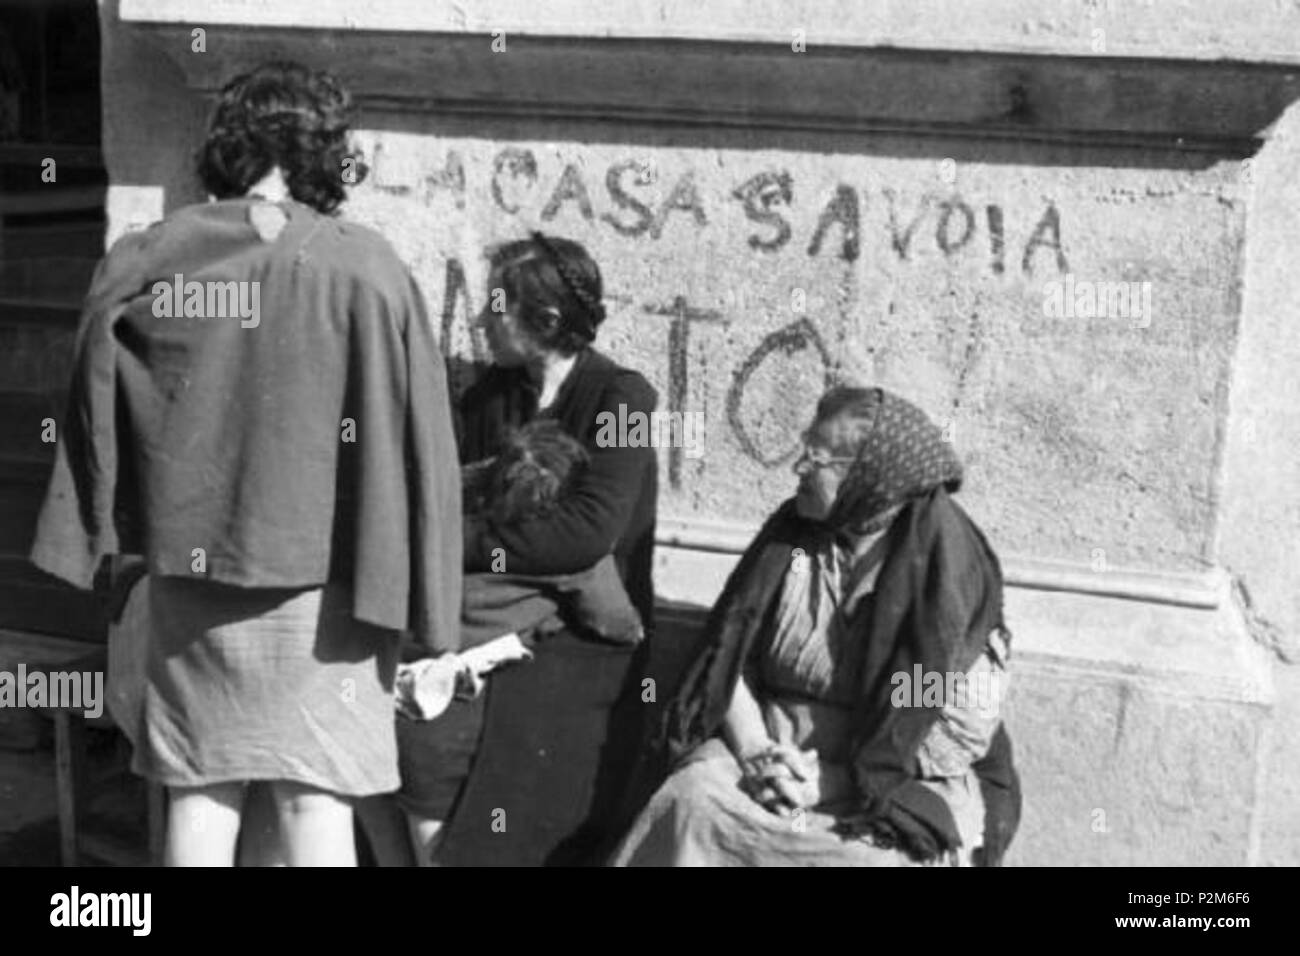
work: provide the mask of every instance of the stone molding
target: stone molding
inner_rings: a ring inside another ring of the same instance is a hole
[[[352,89],[364,111],[451,118],[583,121],[652,127],[730,129],[753,132],[809,132],[958,138],[1208,154],[1205,159],[1253,155],[1288,104],[1300,98],[1300,68],[1280,64],[986,51],[823,46],[796,54],[785,44],[709,39],[522,36],[510,40],[505,54],[494,54],[490,35],[363,29],[294,29],[270,25],[220,27],[201,54],[191,51],[191,29],[208,19],[185,20],[185,5],[169,17],[149,16],[148,4],[124,3],[122,17],[176,61],[191,88],[212,95],[230,76],[271,58],[293,58],[331,69]]]

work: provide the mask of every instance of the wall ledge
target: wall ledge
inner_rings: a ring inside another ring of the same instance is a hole
[[[1088,565],[1075,562],[1018,555],[1003,555],[1001,559],[1006,582],[1010,585],[1031,590],[1060,591],[1129,599],[1153,603],[1202,608],[1215,608],[1226,602],[1231,586],[1226,570],[1215,568],[1201,572],[1175,572],[1117,567],[1095,570]],[[740,555],[757,533],[759,525],[734,521],[713,521],[667,517],[658,520],[656,539],[661,546],[732,556]]]
[[[1269,652],[1252,639],[1238,607],[1230,600],[1211,606],[1195,606],[1135,597],[1062,590],[1042,590],[1017,583],[1007,573],[1006,616],[1019,666],[1028,670],[1068,673],[1072,679],[1124,683],[1169,696],[1271,708],[1275,697]],[[662,620],[699,626],[737,560],[736,555],[661,545],[656,549],[655,574],[657,596],[664,606]]]

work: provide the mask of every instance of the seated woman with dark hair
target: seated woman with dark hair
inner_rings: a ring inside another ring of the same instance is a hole
[[[636,647],[591,640],[570,627],[541,641],[530,664],[507,669],[489,680],[479,749],[437,858],[444,865],[516,865],[593,861],[616,825],[610,816],[638,747],[642,706],[634,695],[653,636],[652,558],[657,497],[657,453],[653,447],[600,440],[601,413],[652,414],[658,398],[642,374],[613,362],[595,347],[605,313],[601,270],[586,249],[575,241],[536,233],[490,250],[486,307],[480,320],[495,361],[460,399],[459,437],[462,462],[495,455],[512,430],[537,419],[550,419],[585,446],[590,459],[573,488],[549,515],[512,524],[490,514],[465,520],[465,572],[487,572],[502,558],[511,573],[552,575],[581,572],[612,553],[619,576],[646,626],[647,639]]]
[[[1008,654],[999,563],[981,532],[949,495],[961,486],[962,466],[939,430],[913,404],[879,389],[834,387],[822,398],[795,469],[801,477],[798,493],[770,518],[733,572],[710,618],[705,642],[666,712],[659,742],[676,769],[646,806],[614,856],[614,865],[907,865],[915,863],[992,864],[999,862],[1019,818],[1019,790],[996,701]],[[929,674],[959,676],[982,692],[948,697],[899,692]]]
[[[645,642],[594,639],[590,629],[566,624],[536,643],[531,661],[490,674],[485,691],[468,701],[454,701],[441,716],[421,727],[399,722],[405,779],[419,782],[420,814],[431,824],[418,838],[423,863],[439,822],[434,860],[438,865],[531,865],[602,861],[618,831],[623,787],[641,744],[643,706],[629,689],[638,688],[653,635],[652,555],[657,489],[657,451],[645,445],[602,441],[601,413],[650,415],[658,397],[643,376],[608,359],[593,346],[605,317],[602,276],[596,262],[578,242],[535,234],[490,249],[485,307],[479,318],[494,359],[459,402],[459,452],[463,464],[511,454],[521,429],[546,422],[582,445],[587,460],[551,507],[523,518],[496,507],[470,509],[464,523],[466,603],[473,608],[472,587],[488,584],[495,574],[530,578],[580,575],[609,558],[646,630]],[[364,806],[368,831],[380,822],[389,836],[373,842],[397,847],[391,802],[382,815]]]
[[[585,572],[548,575],[489,571],[465,575],[459,651],[400,665],[397,680],[399,757],[403,782],[396,803],[405,811],[407,828],[384,820],[382,801],[367,801],[361,815],[381,865],[410,862],[405,847],[390,845],[408,829],[415,862],[430,865],[441,830],[453,810],[460,785],[472,762],[481,714],[480,700],[489,674],[505,665],[530,659],[537,643],[567,627],[597,641],[634,646],[643,638],[643,623],[620,580],[612,555],[607,555]],[[465,515],[489,515],[509,525],[551,515],[574,489],[590,458],[584,446],[549,419],[538,419],[511,433],[497,456],[463,467]]]

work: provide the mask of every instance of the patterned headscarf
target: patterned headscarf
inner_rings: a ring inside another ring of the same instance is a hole
[[[837,530],[869,530],[877,518],[896,505],[941,485],[951,492],[959,490],[963,475],[961,463],[951,443],[921,409],[897,395],[878,388],[836,386],[826,393],[818,404],[816,419],[818,423],[844,415],[856,429],[856,447],[841,450],[856,458],[846,475],[826,523]]]

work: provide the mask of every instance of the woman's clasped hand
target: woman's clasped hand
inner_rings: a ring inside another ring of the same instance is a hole
[[[772,743],[761,749],[741,756],[739,760],[742,770],[741,789],[757,803],[769,811],[781,816],[788,816],[797,810],[811,808],[821,802],[820,761],[816,750],[802,750],[790,744]]]

